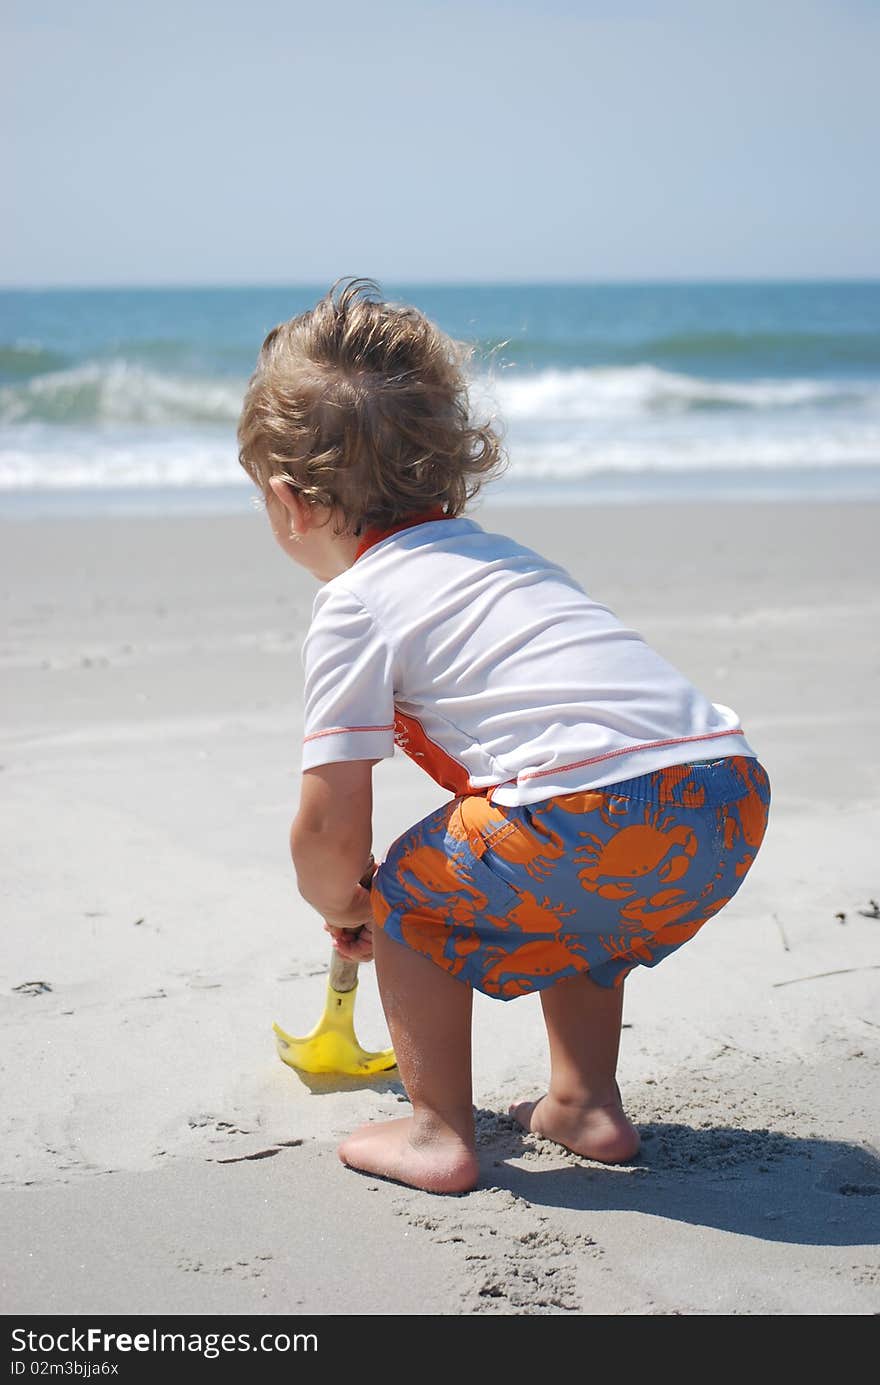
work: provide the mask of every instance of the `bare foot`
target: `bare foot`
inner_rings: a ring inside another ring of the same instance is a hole
[[[469,1191],[478,1183],[479,1165],[475,1152],[451,1131],[425,1133],[417,1127],[412,1116],[387,1121],[364,1124],[342,1141],[337,1152],[343,1163],[362,1172],[371,1173],[435,1193],[460,1193]]]
[[[589,1106],[563,1104],[548,1094],[536,1101],[515,1103],[510,1106],[509,1114],[526,1130],[559,1143],[571,1151],[587,1158],[606,1163],[621,1163],[631,1160],[641,1147],[639,1134],[624,1112],[619,1098],[605,1105]]]

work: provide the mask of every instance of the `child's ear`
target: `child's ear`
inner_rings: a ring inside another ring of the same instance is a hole
[[[282,476],[270,477],[269,484],[273,493],[285,508],[289,519],[291,536],[295,534],[302,535],[308,532],[313,526],[314,522],[311,506],[305,502],[293,484]]]
[[[295,491],[285,476],[277,475],[269,478],[269,486],[273,493],[289,512],[294,513],[299,502]]]

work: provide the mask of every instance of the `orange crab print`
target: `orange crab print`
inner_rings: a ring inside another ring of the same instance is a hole
[[[485,910],[488,903],[487,897],[474,883],[464,866],[460,865],[438,848],[430,846],[415,846],[399,858],[396,869],[397,881],[404,887],[408,880],[413,899],[426,906],[440,896],[450,896],[449,915],[458,922],[466,922],[473,919],[475,912]]]
[[[618,960],[627,959],[648,964],[653,960],[653,954],[646,941],[642,937],[601,936],[599,942],[611,959]]]
[[[735,873],[741,878],[745,876],[753,863],[766,831],[768,817],[766,807],[758,794],[752,793],[727,808],[718,810],[721,821],[721,830],[725,847],[728,853],[740,852],[734,862]]]
[[[623,827],[606,843],[597,835],[585,832],[578,833],[587,843],[574,854],[575,863],[586,863],[586,868],[578,873],[582,888],[612,899],[631,899],[636,889],[629,881],[656,871],[658,879],[664,883],[680,879],[686,872],[698,849],[698,840],[693,830],[686,826],[674,826],[677,819],[663,808],[647,805],[644,809],[644,824]]]
[[[647,928],[653,931],[663,928],[693,911],[699,905],[680,890],[667,890],[639,899],[631,900],[620,909],[620,924],[634,930]]]
[[[447,944],[449,940],[448,929],[438,928],[436,917],[414,910],[402,913],[399,922],[400,940],[441,966],[455,976],[460,972],[466,961],[466,951],[452,957],[447,955]],[[480,947],[479,939],[472,933],[473,947]]]
[[[704,785],[697,785],[693,780],[693,767],[689,765],[670,766],[651,775],[659,801],[668,801],[673,798],[683,806],[695,808],[704,806],[706,801],[706,791]]]
[[[588,966],[583,959],[576,956],[564,942],[548,940],[527,943],[512,951],[488,970],[484,976],[485,990],[490,994],[497,992],[508,995],[512,993],[522,994],[535,988],[535,981],[565,972],[571,975],[573,966],[580,970],[587,970]]]
[[[559,811],[580,816],[592,812],[599,812],[603,820],[610,826],[613,822],[615,815],[621,815],[627,811],[625,798],[602,790],[592,790],[560,796],[536,807],[534,815],[537,820],[545,813]]]
[[[540,903],[532,892],[520,891],[522,901],[510,909],[503,920],[493,915],[497,924],[504,927],[512,926],[526,933],[554,933],[561,929],[563,919],[574,916],[577,911],[573,908],[567,908],[561,903],[553,903],[546,895]]]

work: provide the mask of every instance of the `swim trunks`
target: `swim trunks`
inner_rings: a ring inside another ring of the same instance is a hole
[[[734,756],[673,766],[605,786],[517,806],[499,805],[480,795],[458,796],[426,817],[394,842],[372,880],[373,919],[389,936],[425,955],[457,979],[497,999],[508,1000],[585,972],[601,986],[617,986],[635,966],[654,966],[690,938],[735,895],[753,862],[766,830],[771,797],[767,772],[755,757]]]

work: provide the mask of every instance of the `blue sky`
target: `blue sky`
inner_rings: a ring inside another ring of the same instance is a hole
[[[876,170],[880,109],[880,5],[874,0],[582,0],[337,1],[303,4],[296,0],[156,0],[136,5],[123,0],[14,0],[0,22],[6,65],[0,103],[5,138],[0,283],[18,285],[326,283],[345,273],[393,282],[870,277],[880,275],[880,188]]]

